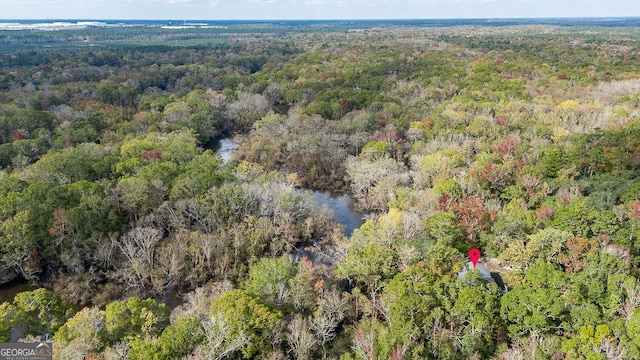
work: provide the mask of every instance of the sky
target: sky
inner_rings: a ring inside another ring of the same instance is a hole
[[[636,0],[0,0],[0,19],[156,19],[201,20],[324,19],[399,19],[466,18],[524,18],[547,17],[640,17],[640,1]]]

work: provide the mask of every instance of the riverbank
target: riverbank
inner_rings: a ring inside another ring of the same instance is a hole
[[[343,232],[346,237],[350,237],[354,230],[360,227],[364,222],[364,218],[365,214],[356,210],[354,204],[353,198],[347,194],[336,194],[329,191],[321,191],[303,187],[302,190],[309,192],[313,199],[317,204],[319,209],[323,206],[327,206],[333,213],[335,221],[343,227]],[[212,147],[217,155],[221,157],[223,164],[228,163],[240,148],[241,144],[232,137],[220,138]]]

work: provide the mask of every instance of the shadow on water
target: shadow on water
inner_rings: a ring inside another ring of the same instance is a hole
[[[19,278],[11,281],[7,283],[0,285],[0,303],[7,302],[12,302],[16,294],[21,292],[34,290],[40,288],[37,286],[35,286],[23,279]]]
[[[159,300],[166,305],[169,309],[173,310],[179,306],[184,304],[183,294],[179,292],[177,288],[173,285],[170,285]]]

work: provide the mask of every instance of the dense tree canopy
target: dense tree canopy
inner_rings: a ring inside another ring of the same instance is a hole
[[[0,33],[0,233],[0,284],[24,280],[40,287],[0,304],[0,342],[52,335],[57,358],[206,359],[264,358],[269,359],[640,359],[640,94],[638,29],[531,25],[373,28],[355,32],[336,24],[326,29],[243,28],[175,31],[145,29],[134,39],[130,30],[101,29],[40,33]],[[347,194],[367,220],[347,238],[329,210],[318,206],[307,188]],[[233,136],[240,147],[226,164],[216,152],[217,140]],[[481,267],[474,271],[465,256],[473,246],[482,250]],[[65,41],[81,41],[100,46],[65,46]]]

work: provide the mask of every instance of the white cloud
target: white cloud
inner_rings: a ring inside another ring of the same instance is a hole
[[[636,0],[0,0],[0,18],[90,18],[169,19],[178,17],[189,19],[235,19],[368,18],[437,18],[467,17],[594,16],[640,16],[640,1]]]

